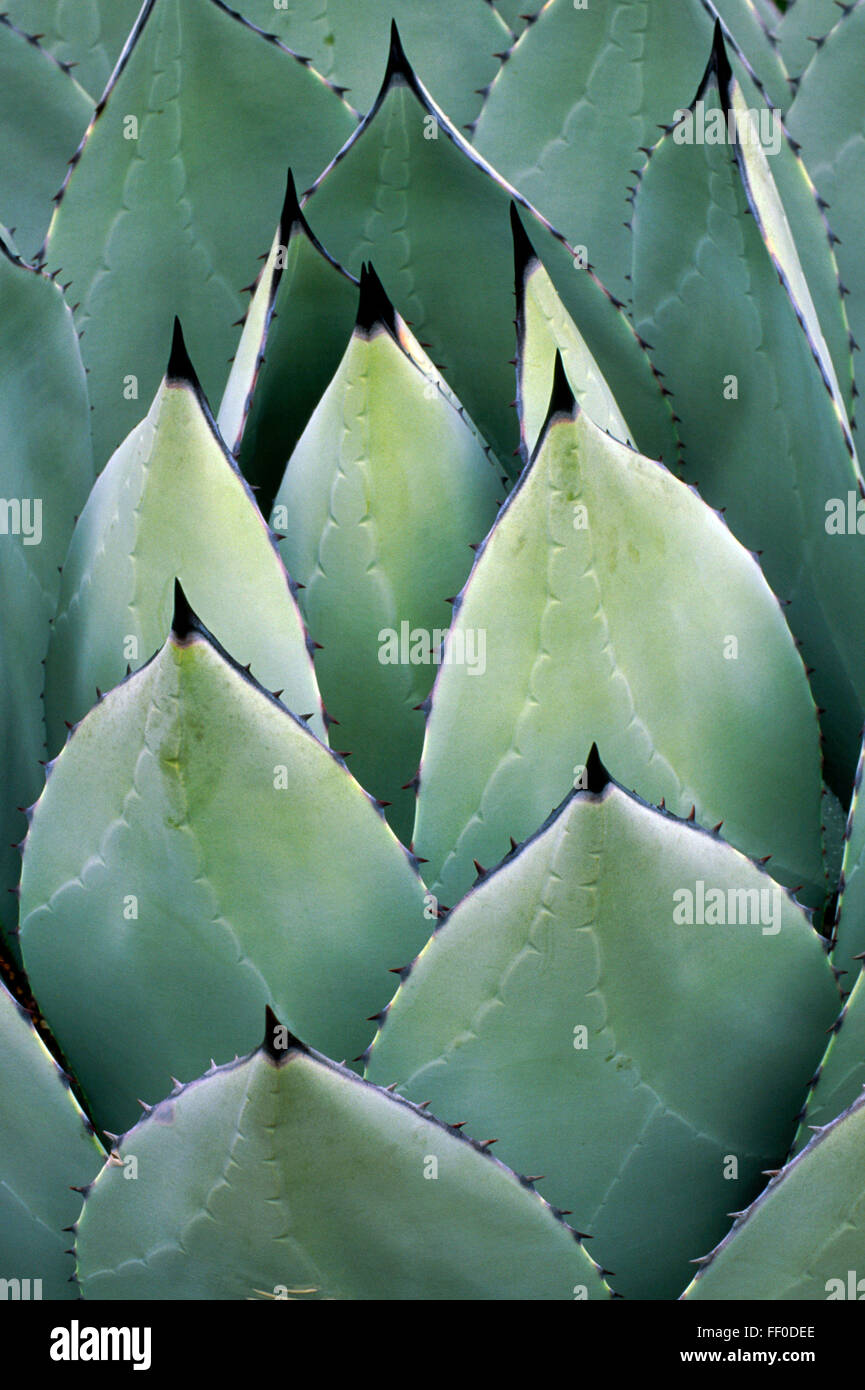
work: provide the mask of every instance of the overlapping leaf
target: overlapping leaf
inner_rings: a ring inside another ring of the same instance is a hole
[[[94,475],[85,377],[72,320],[58,287],[19,261],[0,238],[0,527],[0,779],[2,806],[0,820],[0,921],[8,934],[15,927],[14,902],[5,890],[16,887],[21,864],[12,844],[22,838],[26,825],[18,807],[29,805],[39,792],[42,775],[38,760],[44,758],[45,730],[41,698],[50,622],[59,594],[59,574],[76,516],[85,501]]]
[[[62,745],[66,725],[82,718],[95,702],[97,691],[117,685],[130,665],[136,669],[162,645],[171,614],[175,576],[180,578],[203,621],[222,634],[237,659],[267,688],[281,692],[285,705],[298,715],[310,716],[310,726],[324,738],[324,717],[304,626],[275,544],[247,486],[219,438],[186,352],[180,327],[176,324],[169,369],[147,416],[120,447],[98,479],[75,530],[63,572],[61,592],[46,667],[46,706],[50,752]]]
[[[334,262],[315,237],[298,205],[293,176],[289,174],[285,203],[273,245],[253,295],[218,416],[219,428],[249,481],[261,489],[258,503],[268,509],[292,452],[338,366],[354,321],[357,302],[357,281]]]
[[[795,0],[786,10],[775,29],[781,57],[790,75],[794,80],[800,77],[809,64],[825,37],[840,19],[842,6],[835,0]]]
[[[578,8],[569,0],[551,0],[521,36],[490,89],[472,138],[479,152],[563,231],[573,246],[581,246],[605,283],[622,299],[627,299],[630,262],[628,190],[644,161],[641,148],[655,143],[658,125],[671,122],[677,108],[690,99],[705,65],[715,14],[713,6],[700,0],[611,0]],[[774,55],[761,26],[751,13],[749,20],[750,35],[770,64]],[[735,8],[746,12],[744,1]]]
[[[353,775],[376,797],[390,803],[389,820],[403,840],[410,838],[414,805],[413,791],[407,787],[417,768],[423,739],[423,720],[417,708],[428,697],[451,615],[447,600],[462,587],[470,568],[470,545],[480,543],[495,519],[502,480],[474,432],[415,359],[422,349],[407,350],[411,332],[398,322],[373,269],[362,275],[357,324],[338,369],[291,458],[277,495],[272,519],[285,563],[299,586],[304,617],[322,647],[316,667],[326,707],[339,726],[340,745],[351,750]],[[473,649],[462,656],[477,679],[483,677],[484,651]]]
[[[574,793],[534,838],[511,855],[454,909],[405,977],[370,1052],[368,1076],[415,1099],[429,1099],[435,1114],[465,1118],[474,1137],[495,1134],[503,1161],[545,1175],[538,1185],[548,1199],[568,1209],[620,1294],[636,1297],[674,1297],[686,1277],[688,1262],[727,1229],[726,1213],[759,1190],[761,1168],[785,1154],[809,1075],[839,1001],[822,944],[799,907],[771,879],[721,840],[642,804],[609,781],[592,757],[587,790]]]
[[[861,1182],[865,1158],[865,1098],[860,1100],[811,1141],[809,1145],[771,1181],[766,1190],[736,1222],[733,1229],[712,1255],[682,1296],[687,1299],[706,1300],[814,1301],[862,1298],[865,1287],[858,1272],[865,1266],[865,1191]]]
[[[40,33],[42,45],[60,62],[70,65],[78,82],[96,101],[103,93],[113,68],[140,11],[143,0],[65,0],[4,0],[4,6],[12,22],[29,33]]]
[[[863,985],[865,974],[861,973],[835,1024],[824,1056],[814,1076],[794,1145],[794,1152],[800,1151],[812,1138],[814,1129],[824,1126],[836,1118],[859,1098],[865,1085],[865,989]]]
[[[76,1236],[77,1271],[84,1298],[353,1300],[602,1299],[610,1295],[597,1268],[565,1224],[500,1163],[421,1111],[305,1048],[270,1015],[265,1045],[249,1057],[211,1072],[163,1101],[118,1143],[117,1158],[138,1162],[138,1182],[124,1185],[120,1166],[105,1166],[87,1196]]]
[[[863,746],[856,772],[850,809],[846,824],[844,850],[839,887],[836,919],[833,936],[833,959],[838,969],[848,972],[847,988],[855,978],[858,968],[857,959],[865,949],[865,822],[865,807],[862,802],[862,783],[865,770],[865,746]]]
[[[517,395],[523,456],[527,461],[534,450],[546,418],[554,376],[556,356],[560,355],[569,383],[577,401],[598,426],[622,441],[633,444],[629,429],[607,384],[576,325],[562,303],[546,270],[538,258],[520,220],[516,207],[512,205],[511,218],[514,237],[517,307]]]
[[[842,11],[838,23],[827,35],[803,75],[787,117],[790,132],[801,145],[803,158],[822,198],[827,201],[833,231],[840,240],[836,254],[847,295],[847,310],[854,339],[865,346],[865,277],[861,255],[862,205],[865,194],[865,89],[861,80],[861,57],[865,35],[865,2],[859,0]],[[856,364],[860,394],[865,388],[860,356]]]
[[[820,783],[817,720],[805,673],[781,611],[752,556],[739,545],[718,516],[664,468],[603,433],[575,403],[559,370],[549,423],[532,463],[507,501],[457,604],[450,641],[485,633],[486,676],[470,680],[457,664],[443,664],[434,687],[421,767],[414,845],[429,864],[428,879],[451,906],[473,879],[472,861],[498,862],[510,839],[527,836],[570,787],[589,745],[596,740],[614,777],[654,803],[665,797],[668,807],[709,827],[723,820],[726,839],[755,858],[772,853],[774,875],[788,885],[806,884],[806,900],[820,902]]]
[[[99,1169],[104,1152],[69,1088],[69,1082],[43,1044],[26,1014],[0,983],[0,1231],[0,1274],[5,1298],[66,1300],[79,1297],[72,1277],[73,1265],[67,1253],[71,1237],[66,1233],[80,1209],[80,1198],[69,1189],[90,1183]]]
[[[369,1016],[387,1000],[389,967],[426,939],[423,887],[410,861],[370,800],[344,767],[305,726],[251,680],[197,623],[180,595],[172,635],[153,661],[108,695],[88,714],[56,761],[34,814],[25,850],[21,889],[21,943],[28,974],[48,1020],[101,1121],[115,1129],[130,1124],[137,1097],[159,1098],[172,1074],[199,1074],[211,1056],[226,1061],[254,1041],[264,1005],[271,1002],[292,1025],[337,1056],[355,1057],[370,1035]]]
[[[133,40],[89,131],[51,225],[47,248],[48,268],[61,266],[79,317],[94,409],[94,440],[99,468],[138,421],[137,399],[151,399],[162,371],[162,346],[175,313],[183,319],[208,397],[216,400],[224,385],[228,358],[234,346],[232,325],[245,308],[241,287],[253,279],[257,255],[271,242],[288,164],[306,182],[318,172],[355,127],[350,109],[316,73],[213,0],[146,0]],[[137,379],[138,398],[129,389],[128,377]]]
[[[458,128],[472,121],[479,113],[482,89],[493,79],[499,64],[498,50],[506,48],[511,38],[508,27],[488,0],[391,0],[385,5],[376,0],[330,0],[323,6],[310,5],[309,0],[289,0],[276,7],[272,0],[239,0],[239,9],[258,26],[275,33],[295,51],[311,59],[317,70],[336,84],[347,89],[347,98],[358,111],[366,113],[376,97],[383,73],[391,18],[396,21],[425,85]]]
[[[68,161],[75,151],[93,113],[93,103],[75,80],[47,53],[0,15],[0,166],[3,170],[0,218],[15,231],[17,243],[23,254],[31,259],[36,255],[45,236],[53,208],[52,201],[63,179]]]
[[[811,668],[816,697],[827,712],[825,727],[829,778],[841,796],[849,784],[859,744],[865,688],[865,649],[861,643],[858,592],[865,583],[865,547],[856,532],[855,509],[862,486],[842,397],[771,176],[768,159],[756,144],[684,144],[675,132],[661,139],[641,182],[634,213],[634,307],[637,326],[653,345],[654,357],[673,393],[685,444],[686,474],[713,505],[722,507],[738,539],[760,551],[767,579],[781,599],[790,603],[787,617]],[[727,104],[740,111],[744,94],[726,64],[723,45],[717,43],[701,90],[707,121],[726,118]],[[851,505],[855,514],[852,534],[847,519]],[[843,508],[843,527],[834,517]]]
[[[394,301],[504,465],[510,467],[518,439],[517,421],[508,404],[513,397],[513,353],[512,244],[508,207],[514,194],[476,155],[433,102],[412,71],[395,32],[387,75],[378,101],[344,151],[314,187],[306,208],[322,241],[343,265],[357,274],[364,259],[371,259]],[[521,216],[558,291],[643,449],[672,458],[676,449],[671,414],[630,325],[588,271],[579,267],[569,249],[520,198]]]

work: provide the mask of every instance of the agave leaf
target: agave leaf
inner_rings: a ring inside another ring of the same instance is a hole
[[[802,77],[786,120],[791,134],[801,144],[803,158],[822,198],[827,201],[833,231],[840,240],[836,254],[847,297],[846,306],[854,339],[865,345],[865,275],[860,254],[862,201],[865,190],[865,90],[861,81],[862,55],[865,50],[865,4],[860,0],[844,9],[836,26],[828,33]],[[860,394],[865,388],[861,360],[856,366]]]
[[[714,19],[714,11],[720,17],[729,40],[735,45],[760,82],[773,106],[786,109],[790,100],[790,76],[773,31],[777,24],[778,13],[764,15],[757,0],[700,0]]]
[[[265,1043],[255,1052],[176,1090],[118,1142],[118,1159],[136,1158],[139,1181],[126,1185],[120,1165],[106,1165],[87,1195],[76,1238],[77,1272],[84,1298],[436,1300],[607,1298],[610,1290],[570,1228],[498,1161],[438,1121],[305,1047],[269,1013]]]
[[[825,38],[841,17],[841,7],[837,0],[796,0],[786,10],[775,28],[780,55],[794,83],[807,67]]]
[[[14,901],[5,890],[16,888],[21,864],[12,843],[22,839],[27,825],[18,808],[35,801],[43,779],[38,759],[45,757],[45,726],[41,699],[50,620],[57,604],[61,566],[77,513],[83,505],[94,477],[86,381],[73,324],[59,288],[19,259],[0,237],[0,492],[2,499],[0,546],[0,730],[0,786],[3,790],[0,831],[0,920],[8,936],[16,927]]]
[[[848,985],[855,977],[858,967],[858,958],[865,949],[865,875],[862,871],[865,866],[865,807],[862,803],[862,783],[865,770],[865,742],[863,744],[855,776],[851,803],[846,825],[843,859],[840,876],[837,908],[833,936],[833,961],[839,970],[849,972]]]
[[[682,1296],[690,1300],[820,1301],[826,1299],[861,1299],[865,1286],[855,1272],[865,1267],[865,1191],[861,1182],[865,1156],[865,1098],[860,1098],[849,1110],[813,1137],[807,1148],[781,1170],[713,1252]]]
[[[693,93],[705,64],[715,13],[713,6],[698,0],[622,0],[576,9],[572,0],[551,0],[520,38],[492,84],[472,138],[480,153],[560,228],[572,245],[584,247],[584,254],[616,296],[627,299],[630,258],[628,194],[644,158],[641,149],[655,143],[658,125],[672,122],[677,106]],[[772,52],[761,28],[756,24],[762,46]]]
[[[21,946],[30,979],[55,1034],[98,1114],[114,1129],[130,1123],[137,1098],[163,1094],[170,1075],[199,1073],[213,1055],[224,1061],[249,1046],[265,1003],[272,1002],[290,1022],[339,1056],[355,1057],[372,1030],[366,1019],[387,1001],[389,968],[426,939],[423,888],[410,859],[346,768],[307,728],[233,663],[195,619],[179,590],[173,633],[155,659],[110,693],[88,714],[55,762],[45,791],[36,806],[23,858]],[[99,968],[99,990],[92,989],[93,970]]]
[[[285,202],[274,241],[251,302],[218,416],[219,428],[249,481],[260,488],[260,505],[269,508],[289,458],[339,364],[355,318],[358,282],[337,264],[315,238],[297,202],[293,175],[289,173]]]
[[[93,102],[70,75],[52,57],[10,23],[4,13],[0,17],[0,163],[4,172],[0,217],[15,230],[17,243],[24,254],[31,258],[38,252],[51,218],[53,198],[61,184],[68,165],[93,113]]]
[[[813,1078],[793,1148],[794,1153],[801,1151],[811,1140],[815,1128],[823,1126],[833,1120],[858,1099],[865,1085],[865,973],[861,970],[857,981],[831,1031],[830,1039],[823,1058]]]
[[[653,344],[655,360],[672,390],[685,444],[686,478],[696,480],[709,503],[722,508],[736,536],[761,552],[767,579],[782,601],[789,602],[788,619],[809,666],[818,703],[826,710],[827,776],[838,791],[850,784],[863,718],[865,661],[857,593],[865,583],[865,553],[857,534],[833,534],[832,499],[855,506],[862,483],[843,404],[766,160],[754,145],[681,144],[670,134],[660,141],[640,184],[634,215],[634,310],[638,328]],[[742,93],[726,62],[723,43],[716,42],[701,90],[708,121],[741,104]]]
[[[327,6],[310,5],[309,0],[288,0],[277,8],[271,0],[239,0],[239,7],[248,18],[263,29],[276,33],[291,49],[309,58],[320,73],[347,91],[348,98],[359,111],[366,112],[375,99],[380,84],[391,18],[397,23],[427,87],[458,129],[475,119],[480,108],[482,91],[495,75],[500,60],[496,51],[506,48],[511,38],[508,26],[487,0],[390,0],[385,4],[375,0],[327,0]]]
[[[628,1297],[668,1298],[681,1287],[689,1259],[726,1230],[725,1214],[760,1190],[760,1169],[786,1152],[797,1108],[839,998],[821,943],[801,908],[763,872],[718,838],[641,803],[609,780],[593,751],[586,790],[572,793],[544,826],[458,904],[404,978],[370,1052],[368,1076],[415,1099],[429,1098],[435,1114],[465,1116],[472,1135],[496,1134],[499,1157],[521,1170],[530,1163],[546,1176],[539,1185],[547,1199],[570,1210],[618,1292]]]
[[[4,1137],[0,1157],[0,1281],[29,1280],[29,1292],[12,1293],[6,1285],[3,1297],[66,1300],[79,1297],[71,1277],[73,1265],[68,1255],[68,1231],[80,1209],[80,1200],[70,1188],[88,1184],[99,1170],[104,1153],[70,1089],[69,1082],[40,1039],[26,1013],[0,983],[0,1131]],[[34,1280],[42,1281],[37,1291]]]
[[[598,426],[623,442],[633,443],[628,427],[604,378],[576,325],[562,303],[546,270],[538,258],[521,222],[516,207],[512,203],[511,216],[514,239],[517,310],[517,395],[523,458],[527,461],[533,453],[546,418],[552,388],[557,352],[561,357],[568,381],[578,403]]]
[[[269,245],[289,161],[301,179],[311,179],[355,127],[351,110],[315,72],[213,0],[147,0],[72,170],[50,228],[46,254],[48,267],[62,266],[76,302],[94,409],[95,450],[100,468],[140,416],[137,399],[151,399],[162,373],[161,347],[175,313],[183,318],[208,396],[217,400],[225,384],[226,361],[234,345],[233,323],[246,308],[241,288],[253,278],[256,254]]]
[[[225,637],[237,659],[268,689],[280,691],[287,708],[310,717],[310,726],[324,739],[324,718],[306,633],[275,543],[257,508],[251,493],[221,441],[187,355],[180,326],[176,323],[170,363],[149,413],[117,451],[97,481],[79,521],[63,568],[62,587],[46,667],[46,710],[50,752],[61,747],[67,725],[81,719],[93,705],[97,692],[117,685],[130,665],[137,669],[162,645],[171,614],[175,576],[179,576],[202,618]]]
[[[95,0],[3,0],[9,18],[15,25],[29,33],[40,33],[40,44],[59,62],[72,67],[77,81],[96,100],[101,95],[141,8],[141,0],[110,0],[106,3]]]
[[[322,242],[353,273],[370,257],[394,301],[504,465],[513,469],[512,456],[518,443],[517,418],[507,405],[513,394],[513,354],[512,243],[508,222],[510,199],[517,198],[541,259],[643,448],[673,458],[676,449],[671,413],[630,325],[588,270],[576,268],[572,253],[553,230],[480,159],[441,112],[411,70],[395,29],[388,68],[379,98],[351,141],[313,187],[307,207]]]
[[[524,839],[578,777],[586,747],[596,740],[614,776],[652,802],[659,801],[709,827],[722,820],[726,839],[756,859],[771,853],[775,877],[788,885],[805,884],[805,901],[820,902],[820,781],[817,720],[802,664],[781,611],[752,556],[739,545],[720,517],[663,467],[611,438],[578,409],[559,368],[547,427],[534,457],[487,539],[456,607],[450,640],[466,642],[468,633],[485,633],[486,677],[470,681],[461,665],[442,664],[433,692],[421,767],[414,845],[429,864],[428,879],[451,905],[473,880],[472,861],[498,862],[512,837]]]
[[[515,36],[522,32],[528,23],[532,22],[547,0],[493,0],[495,8]]]
[[[470,569],[470,544],[481,542],[495,519],[502,481],[481,443],[448,398],[438,394],[435,375],[426,374],[403,344],[412,338],[405,324],[400,325],[373,269],[362,274],[356,327],[337,371],[288,463],[271,518],[285,563],[299,585],[303,615],[322,646],[316,668],[325,704],[338,725],[341,744],[352,750],[352,772],[375,797],[390,803],[389,820],[402,839],[410,837],[414,805],[413,787],[407,785],[418,767],[424,724],[418,709],[429,693],[451,614],[447,599],[461,588]],[[483,652],[463,654],[476,676],[483,673]]]

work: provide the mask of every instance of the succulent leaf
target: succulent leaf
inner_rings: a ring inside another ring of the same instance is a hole
[[[242,289],[254,276],[256,254],[270,243],[289,162],[301,180],[310,180],[346,139],[356,123],[349,108],[318,74],[214,0],[147,0],[71,172],[51,225],[46,253],[48,267],[62,266],[84,335],[82,347],[90,378],[97,464],[100,468],[139,419],[138,397],[150,400],[162,375],[162,346],[175,314],[183,319],[208,398],[219,399],[234,341],[232,325],[246,308]]]
[[[3,169],[3,185],[0,215],[9,227],[15,226],[17,245],[30,260],[37,254],[51,219],[53,198],[61,184],[68,164],[93,114],[93,103],[70,74],[64,71],[52,57],[11,24],[5,14],[0,14],[0,165]]]
[[[21,889],[21,947],[32,987],[96,1114],[114,1130],[129,1124],[138,1099],[163,1095],[170,1075],[198,1074],[210,1058],[229,1059],[254,1041],[264,1004],[272,1003],[290,1023],[339,1057],[355,1057],[370,1037],[370,1016],[386,1004],[390,965],[418,949],[427,935],[423,887],[408,856],[346,768],[309,730],[232,661],[193,616],[179,590],[172,634],[155,659],[105,696],[78,727],[57,759],[34,813],[25,849]]]
[[[469,1133],[497,1135],[499,1157],[521,1170],[530,1162],[545,1176],[538,1186],[548,1200],[571,1211],[617,1291],[627,1297],[670,1298],[681,1287],[688,1261],[724,1233],[729,1208],[743,1205],[759,1189],[761,1168],[785,1155],[810,1070],[821,1051],[823,1031],[837,1012],[838,995],[822,944],[801,908],[761,870],[714,836],[644,804],[608,780],[595,755],[590,761],[588,790],[573,793],[539,832],[476,885],[439,928],[401,984],[369,1053],[368,1077],[414,1099],[429,1098],[435,1114],[466,1116]]]
[[[789,5],[778,22],[775,30],[782,59],[792,79],[800,78],[829,32],[841,18],[841,10],[837,0],[797,0]]]
[[[138,1182],[125,1185],[119,1165],[106,1165],[87,1195],[76,1238],[77,1272],[84,1299],[241,1298],[388,1300],[609,1298],[609,1289],[572,1230],[498,1161],[417,1108],[369,1084],[298,1041],[269,1013],[265,1044],[250,1056],[213,1070],[156,1105],[117,1145],[118,1158],[136,1157]]]
[[[274,242],[251,301],[218,416],[219,428],[249,481],[261,489],[259,503],[269,508],[289,458],[338,367],[355,318],[357,303],[357,281],[333,261],[314,236],[298,204],[293,176],[289,173],[284,207]]]
[[[310,58],[317,71],[347,91],[347,97],[356,109],[365,113],[376,99],[383,71],[391,19],[397,23],[422,78],[440,106],[459,129],[474,119],[480,108],[482,91],[494,77],[498,66],[496,51],[506,47],[511,37],[508,26],[487,0],[387,0],[327,0],[327,6],[310,5],[309,0],[291,0],[276,10],[272,0],[239,0],[239,7],[248,18],[263,29],[276,33],[291,49]]]
[[[831,1031],[829,1042],[822,1060],[813,1078],[793,1148],[795,1154],[810,1142],[815,1128],[821,1127],[835,1119],[859,1098],[865,1085],[865,972],[861,972]]]
[[[69,1300],[80,1296],[71,1278],[73,1266],[67,1253],[70,1237],[65,1233],[80,1212],[80,1198],[70,1189],[88,1184],[100,1169],[104,1153],[70,1089],[69,1082],[40,1039],[25,1011],[0,983],[0,1131],[3,1140],[0,1152],[0,1277],[6,1298]],[[8,1281],[19,1281],[18,1292],[11,1291]],[[28,1281],[27,1291],[21,1290],[20,1281]]]
[[[675,133],[661,138],[641,182],[635,205],[633,262],[635,322],[654,347],[654,359],[673,393],[685,446],[685,478],[696,481],[709,503],[721,508],[738,539],[759,551],[768,582],[788,606],[787,617],[810,669],[817,703],[824,709],[828,780],[843,797],[852,776],[863,718],[865,659],[857,594],[865,582],[865,554],[860,537],[845,524],[851,500],[854,512],[862,484],[844,408],[824,342],[817,332],[813,309],[766,160],[754,147],[705,143],[678,143]],[[741,88],[726,66],[723,48],[716,45],[702,90],[707,126],[743,101]],[[831,512],[836,503],[845,509],[845,523],[839,534]]]
[[[284,704],[296,713],[311,714],[310,727],[324,739],[325,725],[307,635],[276,546],[246,484],[220,438],[192,368],[177,323],[168,370],[148,414],[116,452],[99,477],[78,522],[63,569],[61,593],[46,666],[46,713],[51,754],[63,744],[67,725],[81,719],[93,705],[97,690],[109,690],[123,678],[128,666],[139,667],[162,645],[172,612],[175,577],[179,577],[195,609],[209,627],[221,633],[236,658],[268,689],[281,691]]]
[[[395,304],[440,369],[505,468],[513,469],[513,454],[518,442],[517,419],[507,405],[513,395],[513,257],[508,204],[516,196],[524,224],[532,228],[535,248],[643,448],[673,458],[676,445],[671,413],[630,324],[611,302],[590,271],[577,267],[571,249],[472,149],[434,103],[413,72],[395,32],[386,78],[377,102],[356,133],[315,185],[305,206],[322,241],[344,266],[358,275],[362,261],[371,259]]]
[[[29,34],[40,33],[40,43],[58,62],[72,67],[76,79],[95,101],[102,95],[118,57],[140,11],[142,0],[76,0],[3,0],[9,20]]]
[[[514,235],[517,309],[517,390],[523,458],[526,462],[534,451],[546,419],[553,382],[557,353],[561,359],[570,386],[578,403],[598,426],[621,441],[633,444],[630,433],[611,391],[579,330],[562,303],[546,270],[538,258],[520,220],[516,207],[512,204],[512,226]]]
[[[301,588],[299,596],[305,619],[323,648],[315,664],[326,707],[337,723],[341,742],[352,751],[352,772],[375,798],[391,803],[387,817],[403,840],[411,836],[415,792],[407,786],[417,769],[423,738],[423,720],[417,708],[428,697],[451,614],[447,598],[460,590],[470,569],[470,544],[481,542],[495,519],[502,480],[478,438],[437,385],[438,376],[418,367],[419,344],[410,352],[411,330],[398,322],[373,269],[363,271],[356,327],[337,371],[289,461],[271,518],[285,563]],[[479,652],[470,655],[475,676],[483,676]]]
[[[865,344],[865,275],[861,251],[862,205],[865,194],[865,87],[862,82],[862,46],[865,41],[865,2],[858,0],[838,11],[840,18],[816,50],[798,85],[796,97],[786,117],[790,133],[801,144],[803,158],[818,190],[828,206],[833,232],[839,241],[835,252],[847,295],[846,306],[853,338],[859,344]],[[865,389],[865,382],[860,355],[857,362],[857,378],[860,395]]]
[[[805,884],[803,901],[820,902],[820,775],[816,713],[803,668],[784,618],[755,561],[700,498],[664,468],[605,434],[575,405],[561,371],[553,393],[550,422],[534,456],[480,552],[455,614],[450,642],[485,633],[486,677],[472,681],[458,664],[442,664],[433,692],[421,766],[414,846],[429,863],[428,881],[450,905],[473,881],[472,861],[498,862],[510,838],[528,835],[578,778],[587,748],[596,741],[614,777],[653,803],[665,798],[669,809],[709,827],[723,820],[725,839],[756,859],[771,853],[774,876],[789,886]]]
[[[817,1301],[861,1298],[865,1287],[857,1274],[865,1265],[865,1192],[861,1181],[865,1158],[865,1098],[860,1098],[850,1109],[813,1137],[808,1147],[782,1169],[713,1252],[682,1296],[689,1300]]]
[[[18,259],[5,240],[0,238],[0,485],[3,532],[0,536],[0,759],[1,814],[0,818],[0,920],[8,935],[16,928],[15,905],[7,890],[17,887],[21,862],[13,845],[22,839],[27,825],[19,807],[29,806],[37,797],[43,779],[38,759],[45,757],[45,729],[42,696],[49,629],[61,584],[58,570],[64,559],[76,516],[84,504],[94,476],[86,382],[73,323],[59,287]]]
[[[584,247],[587,258],[614,294],[627,300],[630,256],[628,192],[644,159],[641,149],[655,143],[658,126],[671,123],[677,108],[689,100],[704,68],[715,18],[714,6],[701,0],[607,0],[577,8],[571,0],[550,0],[518,41],[493,82],[472,136],[476,149],[562,231],[572,245]],[[751,35],[764,55],[774,56],[760,24],[752,17]]]
[[[840,877],[836,918],[833,935],[833,961],[838,969],[848,972],[847,987],[856,976],[858,958],[865,949],[865,835],[865,808],[862,797],[863,772],[865,772],[865,743],[863,743],[855,776],[851,803],[845,831],[844,851]]]

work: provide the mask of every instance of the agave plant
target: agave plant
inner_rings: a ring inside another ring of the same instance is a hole
[[[3,977],[0,993],[0,1286],[7,1297],[110,1299],[857,1299],[865,1287],[865,984],[865,831],[860,734],[865,716],[865,488],[855,448],[856,342],[865,332],[861,210],[865,187],[865,2],[710,0],[331,0],[325,14],[294,0],[89,0],[8,0],[0,24],[0,136],[7,175],[0,200],[0,592]]]

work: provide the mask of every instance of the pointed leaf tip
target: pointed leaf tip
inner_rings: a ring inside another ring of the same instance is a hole
[[[379,278],[371,263],[364,263],[361,269],[356,331],[369,335],[377,325],[384,325],[394,336],[398,336],[394,308],[387,296]]]
[[[561,353],[557,348],[555,360],[552,386],[546,421],[541,434],[542,438],[553,418],[561,414],[574,418],[579,408],[564,365]]]
[[[166,379],[193,386],[197,391],[200,390],[197,376],[189,356],[179,318],[175,315],[171,349],[166,372]]]
[[[720,17],[716,17],[713,35],[711,54],[695,100],[702,96],[711,77],[715,76],[722,97],[726,99],[731,87],[733,75],[726,48],[722,23]]]
[[[309,1050],[286,1026],[281,1024],[271,1007],[267,1004],[265,1014],[265,1032],[261,1047],[267,1057],[279,1065],[284,1064],[290,1051],[308,1054]]]
[[[285,194],[280,219],[280,241],[283,245],[287,245],[293,228],[297,225],[305,226],[305,220],[299,202],[292,168],[288,167]]]
[[[511,199],[510,208],[510,220],[513,239],[516,281],[519,288],[531,266],[538,261],[538,257],[520,218],[516,202]]]
[[[586,765],[587,790],[594,795],[600,795],[611,781],[611,777],[600,757],[597,744],[593,743],[589,753]]]
[[[201,630],[201,623],[188,602],[179,579],[175,578],[174,599],[174,606],[171,629],[172,635],[181,642],[187,640],[191,634]]]
[[[393,82],[401,79],[413,86],[415,82],[414,73],[406,55],[395,18],[391,20],[390,45],[387,67],[382,87],[382,92],[386,91]]]

